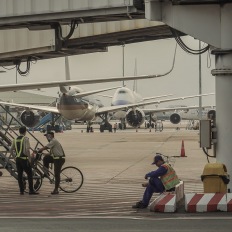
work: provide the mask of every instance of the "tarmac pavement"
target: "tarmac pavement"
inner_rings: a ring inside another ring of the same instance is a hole
[[[159,152],[169,156],[176,156],[171,161],[180,179],[184,181],[185,185],[185,193],[196,192],[203,192],[203,185],[200,179],[204,166],[207,162],[205,155],[199,147],[199,138],[198,131],[186,131],[183,126],[180,131],[167,124],[163,132],[155,132],[154,129],[149,133],[149,129],[139,129],[137,133],[135,129],[130,129],[113,133],[106,132],[101,133],[95,128],[94,133],[86,133],[82,126],[74,126],[73,130],[62,133],[57,133],[55,136],[63,145],[66,155],[66,162],[64,166],[72,165],[77,167],[84,173],[84,183],[81,189],[74,193],[69,194],[61,192],[56,196],[50,196],[53,186],[45,178],[41,188],[39,196],[19,195],[17,181],[4,170],[1,178],[0,201],[1,206],[0,217],[20,217],[24,216],[31,217],[69,217],[92,216],[136,216],[149,217],[155,214],[147,210],[135,210],[130,207],[136,202],[141,199],[144,189],[140,186],[144,181],[144,175],[157,167],[151,165],[155,153]],[[42,141],[45,145],[47,142],[44,136],[39,132],[35,132],[34,135]],[[182,139],[184,142],[186,157],[180,157]],[[158,196],[154,195],[153,199]]]

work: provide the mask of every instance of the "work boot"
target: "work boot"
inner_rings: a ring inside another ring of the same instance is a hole
[[[144,203],[141,201],[137,202],[134,206],[133,204],[132,208],[141,208],[139,209],[147,208],[146,204],[145,206]]]
[[[55,189],[56,190],[54,190],[50,193],[53,195],[59,194],[59,191]]]

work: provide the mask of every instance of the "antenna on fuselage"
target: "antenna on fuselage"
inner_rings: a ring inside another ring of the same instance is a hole
[[[65,79],[67,80],[71,80],[70,75],[69,62],[68,57],[65,57]],[[60,86],[60,91],[63,93],[67,93],[70,88],[71,87],[64,86]]]

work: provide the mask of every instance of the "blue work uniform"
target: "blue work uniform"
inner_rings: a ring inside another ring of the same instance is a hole
[[[165,189],[163,184],[159,177],[164,175],[166,174],[168,170],[165,167],[161,166],[156,170],[148,173],[145,176],[146,179],[150,177],[149,182],[148,186],[147,186],[143,196],[142,202],[145,206],[149,206],[148,205],[153,194],[154,193],[160,193],[164,192]]]

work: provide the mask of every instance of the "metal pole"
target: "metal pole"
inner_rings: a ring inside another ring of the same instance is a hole
[[[124,49],[125,45],[123,43],[122,48],[123,48],[122,51],[122,56],[123,60],[122,61],[122,74],[124,78]],[[125,86],[124,79],[123,81],[123,86]]]
[[[202,78],[201,62],[201,54],[199,54],[199,95],[203,94],[202,93],[202,82],[201,78],[202,80],[201,76]],[[202,118],[202,96],[200,96],[199,99],[199,120],[203,119]],[[201,42],[199,39],[199,50],[201,50]]]
[[[17,83],[17,67],[16,69],[16,85]]]
[[[217,162],[221,162],[227,166],[228,175],[232,176],[232,157],[231,153],[232,149],[231,137],[232,127],[231,119],[232,111],[232,106],[231,102],[232,94],[231,88],[232,84],[232,50],[224,50],[216,49],[211,52],[216,56],[215,61],[215,68],[212,72],[212,75],[216,76],[215,81],[216,79],[216,93],[215,91],[216,97],[216,119],[217,135],[216,158]],[[232,181],[228,185],[228,189],[232,190]]]

